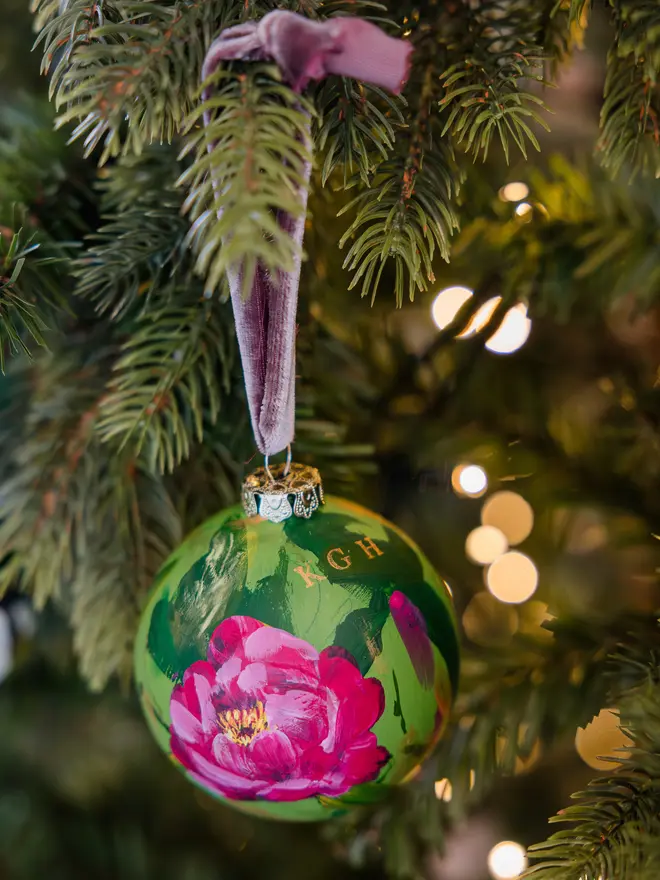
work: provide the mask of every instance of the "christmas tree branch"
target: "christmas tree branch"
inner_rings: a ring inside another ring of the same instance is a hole
[[[403,124],[402,99],[394,97],[375,87],[359,83],[351,79],[329,78],[322,83],[317,93],[315,102],[320,116],[320,123],[316,139],[316,147],[324,156],[321,179],[324,185],[338,168],[342,170],[344,189],[354,182],[356,177],[367,186],[378,163],[389,158],[393,148],[397,129]]]
[[[647,846],[651,857],[657,859],[657,837],[660,832],[660,701],[660,683],[658,679],[658,653],[656,648],[649,652],[644,662],[636,659],[632,662],[626,653],[618,658],[619,666],[629,681],[624,694],[612,692],[612,703],[619,705],[622,729],[631,741],[630,751],[619,758],[620,767],[592,782],[588,790],[574,796],[578,802],[564,810],[552,821],[572,824],[571,828],[554,834],[548,841],[532,848],[533,857],[544,861],[534,866],[525,875],[554,880],[578,880],[582,878],[615,877],[619,880],[638,880],[640,868],[648,868]],[[638,678],[637,686],[631,686],[630,676]]]
[[[136,458],[143,452],[150,470],[171,471],[190,454],[193,443],[203,439],[205,422],[214,424],[221,408],[221,397],[230,391],[229,376],[232,346],[229,336],[230,321],[227,309],[222,309],[215,301],[167,309],[144,316],[128,341],[114,368],[115,373],[101,402],[96,430],[103,442],[118,442],[122,448],[128,445]]]
[[[39,246],[34,236],[29,237],[21,230],[14,234],[9,230],[0,228],[0,370],[4,371],[6,355],[22,351],[29,355],[34,345],[41,346],[45,344],[44,333],[57,308],[61,306],[64,300],[60,293],[61,277],[56,269],[63,261],[62,255]]]
[[[545,59],[543,25],[543,7],[531,14],[529,9],[497,0],[487,0],[475,7],[465,5],[458,14],[461,18],[460,25],[456,22],[447,41],[447,59],[450,65],[440,76],[446,91],[439,104],[446,111],[443,135],[450,131],[458,145],[478,156],[487,154],[493,135],[497,134],[508,160],[511,140],[525,156],[528,143],[540,149],[532,124],[548,128],[547,123],[535,108],[544,108],[544,102],[535,94],[522,88],[529,81],[543,83],[542,68]],[[451,64],[451,58],[461,59]]]
[[[92,446],[88,453],[92,460],[92,471],[88,476],[94,483],[93,492],[85,491],[80,514],[90,525],[75,528],[75,562],[71,580],[64,594],[64,604],[68,609],[73,630],[74,649],[79,661],[80,672],[92,689],[101,690],[113,674],[128,680],[132,667],[133,642],[144,597],[164,559],[178,544],[183,536],[180,520],[162,481],[142,467],[130,453],[107,457],[106,450]],[[95,520],[104,524],[101,530],[90,526]]]
[[[44,47],[43,71],[51,74],[51,95],[60,110],[59,126],[78,121],[72,137],[83,137],[87,155],[101,144],[100,162],[121,154],[141,152],[145,145],[155,141],[171,141],[195,102],[203,57],[219,23],[232,12],[232,7],[221,0],[188,0],[172,5],[126,0],[103,3],[75,0],[59,5],[47,0],[37,0],[35,7],[39,41]]]
[[[644,61],[636,61],[632,54],[622,58],[615,45],[609,57],[604,103],[601,112],[601,133],[598,145],[603,165],[615,176],[626,169],[633,175],[638,172],[655,176],[660,172],[660,88],[656,82],[646,76]]]
[[[241,264],[244,287],[248,292],[257,261],[269,271],[291,271],[297,246],[289,234],[277,224],[276,213],[281,210],[295,218],[304,211],[299,192],[307,185],[304,168],[311,159],[308,143],[308,131],[311,106],[280,81],[278,70],[271,66],[251,64],[241,73],[237,68],[217,70],[204,85],[209,95],[188,118],[186,125],[190,132],[184,154],[194,153],[194,161],[179,179],[190,191],[184,207],[193,221],[190,240],[197,254],[197,269],[205,278],[208,289],[215,289],[229,267]],[[205,127],[202,118],[205,112],[213,117]]]
[[[492,786],[495,776],[512,774],[518,765],[528,760],[534,749],[543,750],[591,721],[615,693],[624,693],[630,685],[630,669],[612,663],[612,655],[619,651],[622,644],[652,644],[657,634],[656,618],[627,618],[597,625],[590,621],[554,621],[544,624],[553,637],[518,636],[500,656],[496,648],[481,653],[472,649],[465,658],[461,695],[456,703],[454,725],[438,751],[438,775],[452,780],[452,812],[463,813],[466,804],[483,796]]]
[[[144,312],[153,307],[160,308],[171,295],[177,280],[189,277],[191,261],[184,243],[190,226],[180,213],[184,195],[173,187],[180,170],[173,151],[168,148],[149,149],[139,157],[126,157],[109,168],[99,188],[101,193],[100,207],[105,224],[87,238],[88,249],[73,265],[77,294],[93,302],[98,314],[108,314],[113,321],[138,311]]]
[[[461,178],[454,161],[451,145],[440,137],[440,123],[431,106],[436,88],[430,65],[423,74],[416,112],[410,129],[397,135],[394,155],[378,166],[369,186],[342,208],[340,213],[355,212],[355,218],[341,239],[340,246],[352,242],[343,264],[353,275],[351,287],[361,286],[361,295],[375,297],[386,268],[394,273],[393,283],[397,305],[401,305],[405,296],[412,300],[417,290],[425,290],[434,277],[433,264],[436,248],[444,259],[449,258],[449,238],[459,225],[453,201],[459,188]]]

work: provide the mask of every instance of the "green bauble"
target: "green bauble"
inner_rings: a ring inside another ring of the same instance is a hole
[[[457,683],[459,655],[456,625],[448,588],[413,542],[394,525],[355,503],[332,497],[308,520],[294,517],[278,524],[257,517],[247,518],[238,507],[217,514],[187,538],[162,568],[143,616],[136,643],[136,679],[145,715],[159,745],[191,780],[225,802],[258,816],[289,820],[319,820],[380,799],[387,787],[407,779],[440,737]]]

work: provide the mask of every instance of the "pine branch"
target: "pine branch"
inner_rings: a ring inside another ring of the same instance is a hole
[[[58,269],[65,260],[62,254],[38,243],[35,235],[26,235],[21,229],[15,234],[0,228],[0,370],[4,371],[6,354],[16,354],[21,351],[29,355],[33,349],[33,345],[45,346],[44,333],[55,312],[65,302],[60,290],[62,276]]]
[[[172,140],[195,102],[204,54],[227,8],[223,0],[184,0],[174,5],[145,3],[140,0],[117,0],[108,3],[73,0],[59,5],[51,0],[36,0],[37,26],[41,31],[38,41],[44,45],[43,72],[52,73],[51,94],[60,113],[59,126],[78,121],[72,137],[84,139],[86,155],[102,144],[100,162],[121,154],[139,154],[147,143]]]
[[[446,111],[443,135],[450,132],[458,144],[476,157],[487,154],[493,135],[497,133],[508,161],[511,139],[525,157],[528,141],[538,150],[540,146],[531,126],[535,123],[547,129],[547,123],[535,108],[544,108],[544,103],[537,95],[522,89],[526,81],[543,83],[542,68],[546,55],[543,46],[543,6],[530,14],[530,10],[501,0],[486,0],[473,9],[466,5],[462,12],[461,26],[454,25],[454,38],[447,46],[448,57],[460,58],[440,75],[446,92],[439,104]]]
[[[624,181],[613,182],[596,166],[582,171],[556,155],[550,159],[548,173],[535,169],[529,176],[531,213],[521,218],[498,201],[480,211],[478,217],[464,228],[453,249],[453,267],[467,277],[470,284],[483,290],[496,289],[505,307],[523,299],[529,302],[531,313],[548,315],[563,323],[576,313],[598,315],[609,304],[632,293],[640,309],[651,308],[658,300],[660,273],[660,252],[657,235],[657,190],[641,181],[632,187]],[[617,260],[617,273],[612,277],[611,262]]]
[[[340,247],[353,240],[343,265],[353,273],[351,289],[361,283],[361,295],[375,297],[386,267],[394,271],[394,287],[397,305],[401,305],[406,294],[412,300],[417,290],[425,290],[434,277],[433,264],[436,248],[446,261],[449,256],[449,238],[459,225],[453,202],[461,182],[450,145],[440,137],[437,117],[430,113],[434,84],[430,66],[424,76],[417,113],[410,131],[397,135],[396,154],[379,165],[370,185],[341,210],[340,214],[355,210],[356,217],[340,241]]]
[[[74,639],[83,672],[94,687],[101,688],[112,674],[130,669],[130,646],[137,623],[141,601],[165,555],[181,540],[180,522],[158,477],[146,474],[143,466],[129,453],[102,446],[94,435],[101,397],[107,380],[108,352],[93,339],[87,339],[92,355],[85,356],[78,346],[75,356],[43,354],[26,371],[9,376],[10,392],[4,410],[23,417],[23,423],[12,425],[13,439],[2,474],[3,517],[0,526],[0,594],[16,586],[30,594],[39,609],[52,599],[69,611],[74,628]],[[26,397],[26,378],[30,400],[22,413],[16,396]]]
[[[608,57],[608,69],[605,87],[605,98],[601,113],[601,133],[597,147],[600,152],[602,164],[616,177],[625,167],[629,169],[632,176],[639,172],[656,177],[660,171],[660,90],[655,81],[647,76],[646,65],[643,60],[637,61],[632,54],[621,57],[615,44]]]
[[[96,411],[96,401],[102,390],[101,363],[98,357],[81,366],[72,358],[59,359],[44,353],[25,371],[30,389],[30,403],[22,425],[13,425],[13,432],[22,439],[15,446],[11,459],[5,465],[5,478],[3,482],[3,516],[0,526],[0,594],[13,587],[19,587],[31,593],[38,608],[53,596],[60,596],[70,576],[74,555],[72,540],[79,500],[72,489],[80,467],[88,462],[86,454],[91,437],[91,427]],[[16,387],[17,393],[25,393],[24,382],[19,382]],[[92,493],[94,485],[80,486]],[[16,380],[12,375],[10,390]]]
[[[337,169],[343,169],[343,185],[345,189],[356,176],[366,185],[379,162],[388,159],[394,145],[396,129],[402,125],[404,120],[401,104],[402,99],[397,99],[375,87],[359,83],[353,80],[333,77],[324,81],[318,91],[315,102],[319,112],[320,123],[316,139],[316,146],[319,152],[325,152],[322,170],[322,181],[324,185]]]
[[[552,821],[572,824],[571,828],[554,834],[548,841],[531,848],[533,857],[544,861],[530,868],[526,875],[553,880],[580,880],[584,878],[612,877],[618,880],[639,880],[639,870],[648,867],[646,850],[650,843],[652,857],[657,858],[657,837],[660,832],[660,685],[658,679],[658,655],[654,650],[642,670],[644,678],[641,684],[629,690],[620,702],[621,727],[631,741],[629,755],[618,759],[621,766],[611,774],[595,779],[586,791],[578,793],[575,797],[578,803],[565,809]],[[628,660],[624,656],[621,665],[625,668]]]
[[[636,638],[648,640],[650,631],[656,632],[655,620],[638,619],[617,620],[606,625],[594,626],[593,621],[554,622],[543,625],[554,635],[545,639],[518,636],[500,658],[493,649],[481,658],[474,651],[464,659],[462,691],[454,711],[456,721],[440,745],[438,775],[451,779],[453,791],[452,811],[463,812],[466,802],[481,798],[489,789],[496,776],[513,774],[517,762],[527,760],[536,746],[543,749],[588,723],[606,703],[608,690],[622,690],[630,684],[629,670],[612,669],[611,655],[624,643]]]
[[[140,157],[126,157],[112,166],[101,184],[101,210],[105,224],[87,239],[89,246],[84,255],[75,261],[72,272],[77,279],[76,293],[94,302],[98,314],[108,314],[112,320],[119,320],[137,308],[143,312],[152,306],[153,300],[158,308],[177,283],[188,277],[190,269],[185,240],[189,226],[181,215],[182,194],[173,187],[180,169],[173,152],[167,148],[150,149]]]
[[[193,443],[204,438],[204,423],[215,424],[220,410],[222,393],[229,393],[231,354],[229,317],[214,301],[205,305],[197,303],[186,307],[174,307],[146,315],[125,345],[123,353],[114,367],[115,373],[101,402],[97,432],[103,442],[119,443],[121,448],[129,446],[136,458],[143,453],[150,468],[169,472],[190,454]]]
[[[642,65],[644,79],[654,86],[660,78],[660,8],[654,0],[609,0],[614,9],[619,25],[617,37],[617,52],[620,57],[634,56],[635,60]]]
[[[162,562],[182,539],[181,523],[162,481],[136,464],[131,455],[107,455],[108,451],[91,448],[92,469],[88,477],[94,484],[94,490],[81,496],[80,516],[90,525],[76,530],[74,567],[65,600],[74,634],[74,648],[79,660],[80,673],[92,689],[101,690],[112,676],[117,675],[128,681],[132,667],[132,649],[143,600]]]
[[[184,206],[193,220],[190,238],[197,255],[197,269],[206,279],[207,289],[214,290],[229,267],[241,265],[244,289],[248,291],[258,261],[269,271],[290,270],[294,262],[296,247],[289,234],[278,225],[275,214],[280,211],[297,218],[304,210],[299,193],[306,185],[304,168],[311,160],[308,134],[311,105],[280,82],[277,68],[250,63],[243,74],[236,68],[217,70],[205,84],[211,96],[199,105],[185,123],[190,135],[183,155],[195,152],[194,164],[181,176],[180,182],[191,190]],[[204,127],[202,117],[205,112],[213,116],[208,126]]]

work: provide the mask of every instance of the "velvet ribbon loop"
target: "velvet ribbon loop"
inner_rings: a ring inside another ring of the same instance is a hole
[[[294,434],[295,398],[295,351],[296,315],[306,209],[312,165],[307,164],[304,170],[304,184],[299,191],[301,213],[295,217],[281,211],[277,213],[277,222],[296,244],[296,258],[291,271],[271,274],[263,266],[257,265],[250,294],[246,299],[243,294],[242,267],[236,266],[227,272],[253,430],[257,447],[265,456],[280,452],[292,443]],[[224,30],[209,48],[203,67],[202,76],[204,82],[222,62],[230,60],[271,60],[277,64],[285,81],[298,93],[312,80],[319,80],[330,74],[353,77],[399,94],[407,78],[412,47],[409,43],[388,36],[374,24],[358,18],[339,17],[320,22],[310,20],[292,12],[275,10],[256,22],[249,22]],[[215,187],[222,187],[222,181],[213,181]]]

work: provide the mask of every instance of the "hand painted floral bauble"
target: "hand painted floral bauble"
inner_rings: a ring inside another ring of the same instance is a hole
[[[187,538],[162,568],[143,616],[136,644],[136,679],[145,715],[159,745],[191,780],[212,795],[255,815],[288,820],[319,820],[379,799],[386,786],[405,781],[440,737],[459,675],[457,632],[448,588],[413,542],[395,526],[361,506],[331,496],[309,519],[306,513],[277,522],[233,508],[216,515]]]

